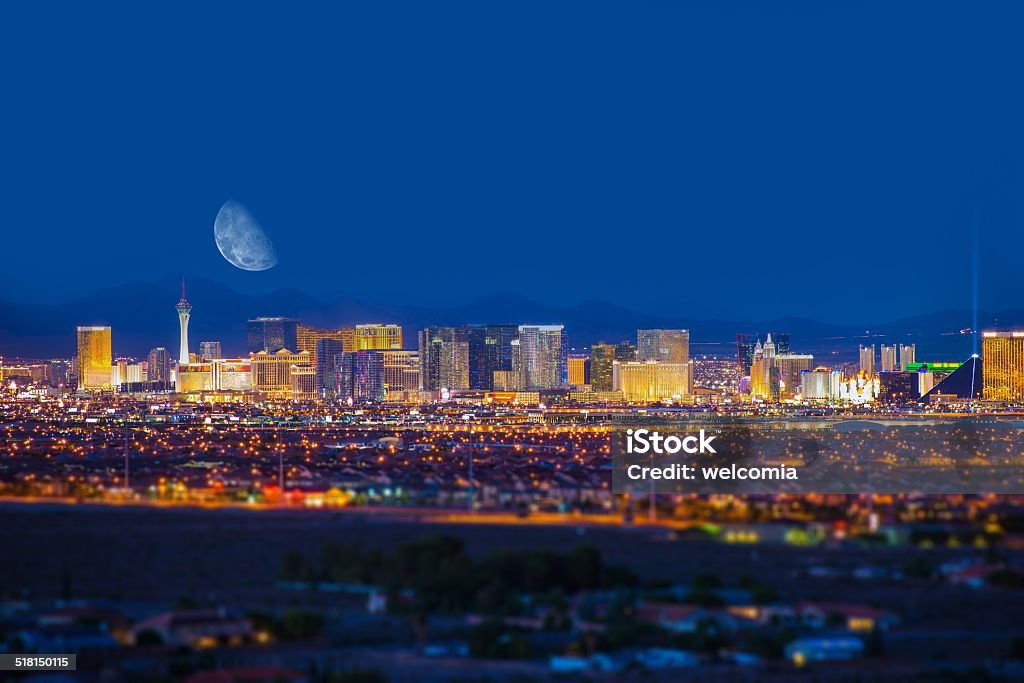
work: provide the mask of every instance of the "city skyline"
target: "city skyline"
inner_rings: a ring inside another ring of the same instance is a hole
[[[967,682],[1024,679],[1024,303],[1019,276],[1024,243],[1024,3],[722,0],[718,2],[306,3],[290,6],[223,1],[202,6],[0,4],[0,57],[7,59],[0,116],[0,512],[0,548],[0,668],[15,678],[114,683],[446,683],[456,681]]]
[[[966,330],[975,352],[962,363],[936,360],[917,362],[917,343],[881,344],[857,345],[857,361],[793,351],[791,332],[735,333],[735,364],[701,369],[703,362],[721,363],[729,354],[702,354],[699,361],[690,356],[690,328],[636,328],[636,344],[627,341],[591,343],[588,354],[580,354],[570,344],[565,324],[466,324],[424,327],[416,332],[416,349],[404,348],[401,324],[376,322],[342,326],[315,327],[291,316],[259,316],[247,320],[246,355],[224,359],[221,340],[202,340],[197,354],[190,351],[187,333],[191,310],[183,282],[177,306],[181,347],[178,361],[169,369],[164,347],[151,348],[144,362],[114,351],[111,326],[77,326],[77,351],[71,377],[52,360],[42,365],[16,365],[12,371],[26,389],[108,391],[140,394],[171,391],[188,402],[250,402],[254,400],[417,404],[461,400],[538,404],[543,409],[548,401],[576,404],[731,404],[736,397],[740,403],[858,405],[917,405],[923,407],[980,400],[1013,403],[1024,398],[1024,331]],[[986,374],[981,361],[991,351],[995,363]],[[703,385],[697,389],[693,378],[700,373]],[[5,367],[0,355],[0,382]]]

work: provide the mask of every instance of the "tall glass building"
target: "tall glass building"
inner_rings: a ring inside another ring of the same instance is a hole
[[[158,347],[151,350],[147,357],[147,380],[151,382],[170,383],[170,358],[168,350],[164,347]]]
[[[467,330],[467,338],[469,346],[469,388],[489,390],[494,389],[494,371],[512,371],[512,341],[518,337],[518,329],[516,325],[468,325]]]
[[[112,384],[112,353],[111,330],[110,326],[78,326],[77,331],[77,357],[78,385],[80,389],[91,389],[110,388]]]
[[[982,357],[984,362],[983,383],[984,400],[1001,401],[1024,401],[1024,331],[1013,332],[984,332],[982,339]],[[943,381],[948,382],[953,375]]]
[[[344,399],[351,399],[355,402],[376,402],[383,401],[385,397],[384,357],[381,350],[364,350],[353,352],[344,352],[339,356],[338,378],[338,397]]]
[[[628,342],[623,341],[616,344],[609,344],[601,342],[596,343],[591,346],[590,361],[590,378],[593,391],[598,392],[608,392],[613,390],[613,362],[617,360],[621,362],[627,362],[636,360],[636,348]]]
[[[340,355],[345,351],[344,342],[338,339],[328,338],[322,338],[315,342],[314,364],[315,368],[315,387],[317,395],[326,399],[332,399],[338,396],[339,372]]]
[[[648,329],[637,331],[637,361],[644,361],[652,360],[671,363],[689,363],[689,355],[690,337],[688,329]]]
[[[552,389],[561,387],[567,384],[567,340],[564,330],[564,325],[520,325],[518,329],[518,344],[513,345],[513,368],[517,375],[520,388],[526,390]]]
[[[428,391],[439,391],[443,389],[466,389],[470,388],[469,359],[469,341],[468,330],[464,327],[429,327],[419,332],[420,380],[422,389]]]
[[[298,351],[298,335],[297,330],[299,322],[296,318],[280,317],[260,317],[248,320],[248,328],[247,343],[249,353],[258,353],[263,350],[271,354],[285,348],[293,353]]]

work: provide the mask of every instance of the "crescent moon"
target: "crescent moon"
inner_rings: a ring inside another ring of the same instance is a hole
[[[235,267],[248,271],[264,271],[276,265],[278,261],[272,242],[246,207],[237,201],[227,200],[220,209],[214,222],[214,236],[217,247],[223,257]]]

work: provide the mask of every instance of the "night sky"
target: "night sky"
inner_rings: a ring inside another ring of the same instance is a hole
[[[127,4],[117,7],[6,3],[0,10],[0,169],[1,299],[58,302],[105,286],[181,272],[201,274],[252,294],[290,286],[327,300],[345,294],[376,302],[459,304],[486,293],[511,291],[562,306],[597,298],[651,313],[759,320],[778,315],[802,315],[825,321],[876,320],[971,305],[976,270],[979,304],[991,310],[1024,306],[1019,284],[1024,222],[1024,8],[1020,3],[473,2],[343,2],[317,10],[281,4]],[[211,228],[218,209],[230,197],[246,204],[274,241],[281,263],[268,272],[234,270],[217,252]]]

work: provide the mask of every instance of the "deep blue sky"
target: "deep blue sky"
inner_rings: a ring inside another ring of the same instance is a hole
[[[836,321],[877,320],[971,303],[971,230],[979,230],[979,302],[990,309],[1024,306],[1019,273],[1024,244],[1024,51],[1022,6],[969,3],[473,2],[338,2],[317,10],[259,3],[102,7],[7,3],[0,10],[0,214],[4,298],[56,302],[102,286],[186,269],[253,293],[290,285],[326,299],[345,294],[382,302],[459,303],[486,292],[513,291],[562,305],[597,297],[641,310],[687,315],[760,319],[789,313]],[[273,238],[282,262],[266,273],[238,272],[221,259],[212,240],[212,218],[228,197],[245,203]]]

